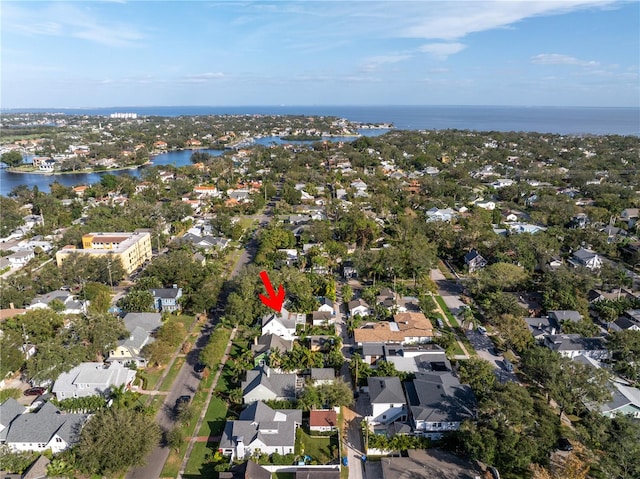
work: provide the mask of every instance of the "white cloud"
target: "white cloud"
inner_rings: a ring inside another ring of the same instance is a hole
[[[591,60],[589,61],[585,60],[581,60],[571,56],[562,54],[550,53],[552,54],[539,54],[531,57],[531,61],[533,64],[546,65],[567,65],[589,67],[593,67],[600,66],[598,62]]]
[[[616,0],[556,0],[552,1],[510,0],[508,1],[465,1],[420,3],[423,12],[414,12],[409,25],[398,35],[403,37],[416,38],[452,40],[462,38],[470,34],[500,28],[507,28],[527,18],[560,14],[576,10],[593,7],[603,7],[613,4]]]
[[[388,64],[392,64],[400,62],[411,58],[411,55],[407,54],[393,54],[389,55],[384,55],[376,56],[365,58],[360,66],[361,70],[368,71],[372,71],[377,69],[383,65]]]
[[[112,47],[134,47],[145,37],[135,26],[101,18],[97,11],[87,8],[82,8],[77,5],[59,2],[54,2],[41,8],[33,7],[27,3],[19,5],[5,2],[3,9],[2,27],[6,30],[28,35],[65,36],[77,38]]]
[[[185,75],[182,79],[183,82],[188,83],[205,83],[214,80],[222,78],[225,76],[222,72],[208,72],[204,73]]]
[[[459,52],[466,48],[466,45],[461,43],[429,43],[431,44],[426,44],[419,47],[419,51],[429,54],[439,59],[445,59],[449,56]]]

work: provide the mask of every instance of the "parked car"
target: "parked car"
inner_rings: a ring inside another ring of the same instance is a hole
[[[558,449],[562,451],[572,451],[573,447],[570,441],[565,437],[561,437],[558,442]]]
[[[346,467],[348,466],[348,458],[347,456],[343,456],[342,461],[342,465]]]
[[[198,363],[194,366],[194,370],[196,373],[200,373],[203,372],[206,366],[204,365],[206,364]]]
[[[184,395],[179,397],[178,397],[175,404],[175,408],[176,410],[180,408],[181,405],[190,403],[191,398],[192,397],[188,395]]]
[[[511,372],[513,372],[514,369],[512,364],[508,359],[504,359],[503,362],[504,367],[506,371]]]
[[[487,334],[487,330],[486,328],[482,326],[478,326],[476,331],[482,335],[486,335]]]
[[[43,387],[31,387],[33,388],[26,389],[23,394],[26,396],[38,396],[42,395],[46,393],[47,389]]]

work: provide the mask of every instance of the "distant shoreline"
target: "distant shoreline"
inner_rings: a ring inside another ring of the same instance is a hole
[[[73,171],[57,171],[49,172],[51,171],[31,170],[29,171],[17,169],[12,167],[5,168],[8,172],[12,173],[25,174],[33,174],[37,175],[50,176],[70,174],[85,174],[100,173],[112,171],[133,170],[138,169],[143,166],[148,166],[152,163],[146,163],[141,165],[135,165],[123,167],[102,169],[85,169]]]

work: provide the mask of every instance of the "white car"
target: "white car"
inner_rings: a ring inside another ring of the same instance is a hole
[[[482,326],[478,326],[476,331],[482,335],[486,335],[487,333],[487,332],[486,328]]]

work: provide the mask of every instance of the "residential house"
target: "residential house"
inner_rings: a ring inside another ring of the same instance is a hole
[[[348,308],[350,316],[355,316],[356,314],[362,316],[367,316],[370,314],[370,310],[369,306],[362,298],[358,298],[353,300],[348,303]]]
[[[627,415],[640,420],[640,389],[632,386],[627,383],[620,380],[613,380],[610,384],[610,388],[612,395],[612,400],[600,406],[600,411],[604,416],[613,417],[619,414]]]
[[[451,365],[446,356],[445,350],[437,344],[429,343],[431,344],[408,345],[384,344],[382,346],[385,361],[393,364],[396,370],[405,372],[414,373],[420,371],[428,371],[451,370]]]
[[[290,373],[280,374],[274,373],[270,367],[264,365],[246,372],[246,380],[241,383],[241,387],[243,392],[243,400],[246,405],[257,401],[276,400],[294,400],[296,397],[296,374]]]
[[[53,385],[52,390],[58,400],[80,397],[84,397],[98,395],[108,396],[111,389],[122,387],[129,388],[135,379],[136,371],[123,366],[117,362],[113,362],[108,364],[93,362],[86,362],[78,365],[67,372],[60,374]]]
[[[111,350],[106,361],[108,363],[116,362],[124,366],[132,364],[139,368],[143,368],[147,366],[147,360],[142,354],[142,348],[155,340],[150,334],[141,327],[137,327],[124,339],[119,340],[115,348]]]
[[[291,313],[283,307],[280,313],[272,313],[267,315],[262,318],[262,328],[261,332],[262,336],[269,334],[274,334],[286,340],[292,340],[296,338],[296,330],[298,325],[304,325],[306,322],[306,317],[304,314],[296,313]]]
[[[87,301],[77,301],[69,291],[56,290],[45,294],[36,296],[27,308],[28,310],[49,308],[52,301],[57,300],[61,302],[64,306],[64,310],[60,311],[61,314],[69,315],[70,314],[81,314],[85,312],[89,302]]]
[[[311,410],[309,414],[309,430],[319,432],[332,432],[337,430],[337,414],[335,410],[331,409],[325,410]]]
[[[148,290],[153,294],[154,307],[158,312],[173,312],[181,310],[181,305],[179,300],[182,296],[182,288],[179,288],[175,283],[172,288],[161,288]]]
[[[571,358],[582,355],[599,360],[608,359],[610,354],[607,348],[605,339],[601,337],[585,338],[578,334],[562,334],[560,335],[550,335],[545,338],[544,345],[563,356]]]
[[[364,362],[370,365],[375,366],[378,359],[384,359],[384,344],[383,340],[378,342],[364,342],[360,344],[362,348],[362,358]]]
[[[465,263],[468,267],[469,273],[472,273],[476,271],[485,267],[488,263],[487,261],[477,250],[473,249],[464,256]]]
[[[238,420],[227,422],[220,440],[219,449],[223,454],[231,456],[232,460],[241,460],[258,452],[270,455],[276,452],[282,455],[294,453],[296,429],[302,422],[302,411],[298,409],[274,410],[260,401],[256,401],[241,412]]]
[[[527,324],[527,326],[533,337],[538,343],[543,343],[545,338],[551,335],[555,335],[559,330],[557,323],[548,317],[530,317],[524,319]]]
[[[15,452],[31,451],[38,452],[50,450],[55,454],[64,450],[76,443],[79,439],[80,431],[90,415],[82,414],[63,413],[50,402],[46,402],[37,412],[25,413],[16,415],[8,424],[5,431],[1,431],[6,447]]]
[[[626,222],[629,228],[632,228],[636,223],[640,217],[640,208],[626,208],[621,212],[620,219],[621,221]]]
[[[414,379],[404,383],[411,421],[414,434],[428,437],[432,439],[439,439],[446,431],[455,431],[459,429],[463,421],[475,418],[476,399],[471,388],[467,385],[460,384],[459,380],[448,370],[444,371],[417,372]]]
[[[451,208],[447,208],[441,209],[434,207],[426,211],[426,221],[429,222],[440,221],[449,222],[456,217],[455,211]]]
[[[35,257],[34,250],[21,250],[23,251],[18,251],[11,254],[7,256],[7,260],[8,260],[11,267],[16,269],[21,268],[27,264],[31,260]]]
[[[640,331],[640,314],[640,310],[632,310],[625,313],[625,315],[621,316],[614,321],[608,324],[608,329],[611,331],[623,331],[627,330],[634,331]],[[638,312],[634,315],[629,315],[630,312]],[[639,319],[636,319],[632,316],[637,316]]]
[[[254,357],[254,366],[258,366],[269,365],[268,360],[269,356],[273,351],[277,350],[281,353],[285,353],[291,351],[293,346],[293,340],[289,339],[285,339],[275,334],[267,334],[254,339],[254,344],[250,347]]]
[[[335,343],[335,339],[334,336],[328,335],[306,335],[306,341],[310,350],[313,351],[326,352],[330,350]]]
[[[554,311],[548,311],[547,314],[552,324],[554,324],[558,331],[560,331],[563,323],[566,322],[571,322],[576,323],[582,321],[582,316],[579,312],[572,310],[556,310]]]
[[[577,267],[581,266],[587,268],[591,270],[599,270],[602,266],[603,262],[599,255],[595,252],[589,249],[584,248],[580,248],[574,252],[568,261],[572,266]]]
[[[336,319],[335,316],[328,312],[322,311],[315,311],[311,313],[312,325],[315,326],[325,326],[335,324]]]
[[[383,424],[389,424],[396,421],[407,419],[407,404],[403,390],[400,381],[399,377],[367,377],[367,382],[371,407],[371,415],[367,418],[372,425]]]
[[[423,313],[411,312],[394,314],[394,321],[384,321],[376,323],[368,323],[354,331],[354,340],[360,347],[365,343],[377,342],[381,343],[412,344],[429,343],[433,337],[433,327],[430,321],[425,317]]]
[[[139,327],[146,331],[149,335],[154,335],[162,324],[162,315],[159,313],[145,313],[129,312],[124,316],[123,321],[128,332],[131,332]]]
[[[333,301],[328,298],[325,297],[322,297],[318,298],[320,305],[317,309],[317,311],[326,312],[333,314],[335,314],[334,303]]]
[[[306,380],[310,381],[313,385],[330,384],[336,380],[335,371],[333,368],[311,368],[306,371],[304,375]]]
[[[19,404],[15,398],[9,398],[0,405],[0,444],[4,444],[6,441],[6,436],[9,429],[8,429],[12,421],[17,417],[25,413],[26,409],[23,405]]]
[[[218,479],[271,479],[272,475],[271,471],[251,460],[248,461],[232,465],[230,471],[218,472]]]

